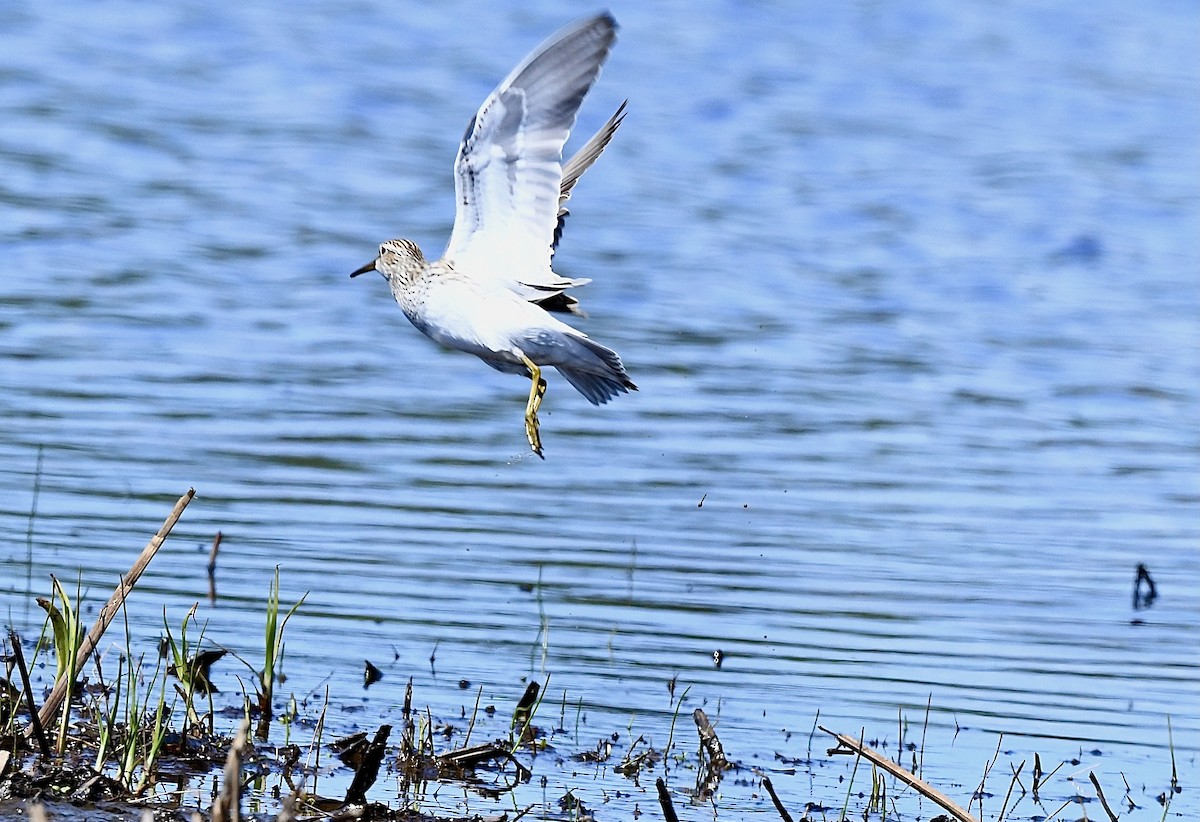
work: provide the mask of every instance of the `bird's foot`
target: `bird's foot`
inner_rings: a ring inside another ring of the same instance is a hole
[[[525,425],[527,438],[533,452],[544,460],[539,431],[539,425],[537,414],[546,391],[546,381],[542,378],[540,367],[528,358],[521,354],[522,361],[529,370],[531,379],[531,386],[525,414]]]
[[[538,456],[544,460],[544,456],[541,443],[539,429],[539,422],[535,411],[527,414],[525,418],[525,426],[527,438],[533,452]]]

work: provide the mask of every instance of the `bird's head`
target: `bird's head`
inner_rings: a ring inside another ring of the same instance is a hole
[[[373,270],[377,271],[386,279],[390,279],[414,267],[420,267],[426,263],[422,253],[415,243],[404,239],[396,239],[384,242],[380,245],[377,257],[372,261],[361,267],[350,274],[351,278]]]

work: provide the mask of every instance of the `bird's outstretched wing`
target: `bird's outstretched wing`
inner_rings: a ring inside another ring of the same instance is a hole
[[[487,98],[467,128],[455,162],[456,220],[444,258],[465,276],[487,276],[529,300],[543,300],[586,281],[558,277],[549,266],[559,224],[559,210],[575,181],[600,153],[616,126],[604,127],[569,164],[572,177],[569,185],[563,174],[562,151],[584,97],[596,79],[614,41],[616,23],[607,13],[566,26],[531,53]]]
[[[592,165],[608,145],[624,118],[628,100],[624,101],[613,115],[563,167],[556,224],[553,236],[552,251],[556,250],[561,238],[569,211],[566,204],[577,181]]]

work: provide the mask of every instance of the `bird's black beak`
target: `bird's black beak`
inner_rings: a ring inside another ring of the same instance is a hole
[[[353,278],[359,275],[375,270],[376,261],[373,261],[361,267],[350,274],[350,277]]]

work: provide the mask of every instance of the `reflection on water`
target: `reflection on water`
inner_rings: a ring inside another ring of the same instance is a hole
[[[615,5],[623,35],[579,126],[587,134],[629,96],[627,125],[577,192],[559,263],[567,276],[592,276],[584,329],[620,349],[641,393],[598,409],[553,378],[543,410],[544,464],[523,451],[523,383],[431,345],[406,324],[379,282],[346,279],[380,237],[406,234],[435,250],[448,234],[454,144],[477,102],[524,51],[565,20],[559,7],[423,11],[362,2],[352,12],[311,2],[282,10],[176,5],[137,13],[73,4],[0,11],[0,455],[0,605],[5,621],[30,634],[41,624],[26,592],[45,593],[47,574],[76,578],[100,601],[182,491],[199,494],[130,602],[131,629],[148,641],[161,631],[162,609],[181,614],[197,600],[208,638],[253,658],[270,574],[279,565],[287,603],[309,592],[286,646],[287,689],[336,694],[346,723],[378,724],[401,700],[409,676],[435,712],[458,715],[460,678],[484,686],[484,700],[515,703],[523,678],[552,674],[551,695],[581,702],[597,734],[631,724],[665,738],[673,711],[667,681],[710,712],[733,759],[806,758],[813,721],[895,742],[898,710],[915,727],[930,703],[926,776],[943,784],[973,786],[996,748],[1058,762],[1081,752],[1107,786],[1127,775],[1144,818],[1156,818],[1170,768],[1167,716],[1183,785],[1197,784],[1200,440],[1196,226],[1200,208],[1195,14],[1109,3],[1086,10],[845,7],[650,10]],[[1159,586],[1154,607],[1134,612],[1130,599],[1140,562]],[[223,532],[215,604],[208,605],[205,566],[214,533]],[[383,680],[363,692],[363,659],[381,668]],[[223,690],[238,691],[233,667],[213,673]],[[1186,817],[1198,808],[1187,790],[1171,806]]]

